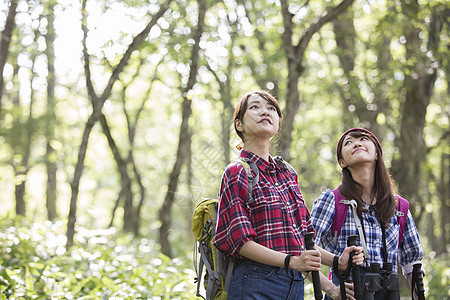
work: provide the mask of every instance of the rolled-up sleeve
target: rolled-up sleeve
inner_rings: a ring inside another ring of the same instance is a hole
[[[248,241],[254,239],[256,233],[249,220],[246,204],[248,200],[248,182],[246,170],[241,164],[233,164],[228,166],[223,175],[219,195],[219,201],[218,216],[216,228],[216,234],[213,241],[214,246],[225,256],[237,256],[242,246]]]
[[[423,258],[423,252],[419,237],[419,235],[411,213],[408,209],[407,219],[402,239],[399,250],[399,263],[402,267],[404,276],[411,273],[413,269],[413,264],[420,263]]]

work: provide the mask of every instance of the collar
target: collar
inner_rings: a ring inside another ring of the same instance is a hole
[[[279,167],[274,160],[270,154],[269,157],[269,161],[267,161],[254,153],[246,150],[242,150],[240,154],[240,158],[245,158],[255,163],[258,168],[262,171],[268,172],[272,172],[276,170],[276,169],[280,169]]]

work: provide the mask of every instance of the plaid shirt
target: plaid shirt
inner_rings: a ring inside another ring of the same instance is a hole
[[[282,168],[269,156],[269,162],[250,152],[243,150],[240,156],[247,158],[254,162],[259,169],[259,183],[253,187],[253,199],[249,202],[247,173],[244,167],[238,163],[231,164],[226,168],[222,178],[219,196],[219,207],[216,233],[213,243],[225,256],[238,256],[240,250],[244,243],[252,240],[262,245],[274,250],[299,256],[304,250],[303,234],[313,231],[309,212],[305,204],[299,187],[297,174],[293,176],[288,168]]]
[[[332,231],[335,208],[335,199],[333,191],[326,189],[314,203],[311,215],[313,225],[316,231],[316,243],[333,254],[340,255],[345,249],[348,235],[358,235],[357,245],[361,245],[360,239],[351,208],[347,207],[347,212],[346,219],[336,243],[333,242],[334,235]],[[412,265],[421,261],[423,257],[423,252],[416,227],[410,211],[408,211],[406,224],[401,243],[400,248],[398,248],[399,236],[399,225],[395,214],[389,219],[386,231],[387,262],[393,264],[393,270],[397,272],[397,255],[399,255],[399,262],[403,269],[403,274],[409,274],[412,270]],[[381,225],[379,223],[375,215],[375,206],[366,207],[369,211],[364,211],[362,215],[363,226],[365,233],[369,256],[369,260],[364,262],[363,266],[368,267],[372,263],[378,263],[383,266],[383,258],[381,249],[383,246]]]

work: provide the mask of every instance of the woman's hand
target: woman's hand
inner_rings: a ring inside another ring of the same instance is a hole
[[[332,290],[327,293],[328,296],[335,300],[341,300],[340,287],[341,286],[335,286]],[[345,286],[346,294],[346,298],[349,300],[355,300],[354,296],[353,287],[353,283],[347,283],[346,281]]]
[[[353,257],[353,262],[357,265],[362,265],[362,264],[364,260],[363,248],[361,247],[354,246],[350,246],[346,248],[345,248],[343,253],[342,254],[339,258],[338,263],[338,269],[342,271],[344,271],[347,269],[350,253],[355,250],[355,254]]]
[[[313,271],[321,271],[321,255],[319,251],[317,250],[306,250],[299,256],[291,257],[289,265],[289,268],[300,272]]]

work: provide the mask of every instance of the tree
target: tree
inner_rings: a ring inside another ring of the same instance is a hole
[[[77,163],[75,168],[74,175],[71,185],[72,192],[70,202],[70,207],[67,226],[67,248],[72,245],[75,232],[75,228],[77,204],[80,180],[84,166],[84,161],[86,153],[90,134],[94,125],[101,117],[103,104],[110,95],[114,84],[117,80],[120,74],[126,66],[132,54],[137,48],[147,37],[151,29],[157,22],[160,17],[168,10],[171,0],[166,0],[160,7],[159,11],[153,15],[150,21],[146,26],[133,40],[124,54],[116,67],[113,71],[105,88],[99,97],[95,91],[91,77],[90,64],[90,58],[87,49],[86,43],[88,31],[87,24],[86,0],[83,0],[82,5],[83,55],[87,90],[93,109],[91,114],[86,122],[79,150]]]
[[[289,9],[289,4],[286,0],[282,0],[281,4],[284,27],[283,40],[283,45],[286,56],[288,71],[286,98],[286,102],[285,113],[283,121],[283,128],[280,139],[279,151],[285,160],[290,161],[290,147],[292,139],[292,133],[294,126],[294,120],[300,104],[300,96],[298,88],[298,82],[303,70],[302,64],[307,47],[313,35],[321,29],[323,25],[332,20],[345,11],[355,0],[343,0],[340,4],[335,7],[330,8],[321,16],[313,21],[302,33],[299,37],[297,45],[293,43],[294,33],[293,13]]]
[[[56,160],[57,154],[52,144],[54,143],[55,135],[54,126],[56,122],[55,108],[55,97],[56,77],[54,64],[55,60],[54,43],[55,39],[54,20],[55,19],[54,10],[55,3],[53,0],[49,0],[45,6],[45,13],[47,20],[47,31],[45,38],[47,46],[45,52],[47,59],[48,76],[47,77],[47,99],[45,123],[45,128],[46,148],[45,161],[47,173],[46,204],[48,219],[52,221],[57,217],[57,208],[56,204],[57,200],[57,182],[56,177],[57,169]]]
[[[200,46],[200,40],[204,30],[205,20],[205,16],[207,8],[206,0],[198,0],[198,18],[196,30],[194,32],[193,40],[194,42],[191,53],[191,61],[188,82],[182,94],[182,121],[181,121],[176,159],[169,177],[169,182],[167,192],[162,206],[159,211],[159,218],[161,221],[161,226],[159,230],[159,234],[162,253],[170,257],[172,256],[172,251],[169,239],[169,231],[171,223],[171,209],[175,199],[175,195],[178,185],[178,180],[183,164],[187,163],[189,158],[186,156],[190,154],[191,133],[189,127],[189,119],[192,113],[191,104],[191,99],[189,93],[195,85],[198,69],[198,65]]]
[[[9,51],[9,46],[11,41],[12,33],[14,29],[15,25],[15,21],[16,9],[18,4],[18,0],[11,0],[7,18],[6,20],[5,27],[3,31],[1,36],[0,47],[0,122],[2,119],[2,98],[4,87],[4,82],[3,71],[8,57]]]
[[[430,11],[430,23],[425,23],[424,8],[416,1],[402,1],[401,7],[405,20],[404,32],[407,64],[403,89],[404,93],[404,99],[401,110],[400,128],[395,143],[399,150],[398,155],[393,162],[392,170],[400,191],[412,202],[411,211],[417,223],[419,222],[425,203],[422,197],[421,189],[422,183],[422,164],[425,152],[425,145],[423,135],[426,112],[432,96],[441,60],[444,54],[440,52],[441,32],[449,14],[449,9],[444,5],[437,5]],[[422,28],[427,28],[428,39],[425,52],[418,52],[424,43],[421,37],[421,33],[425,33]]]

